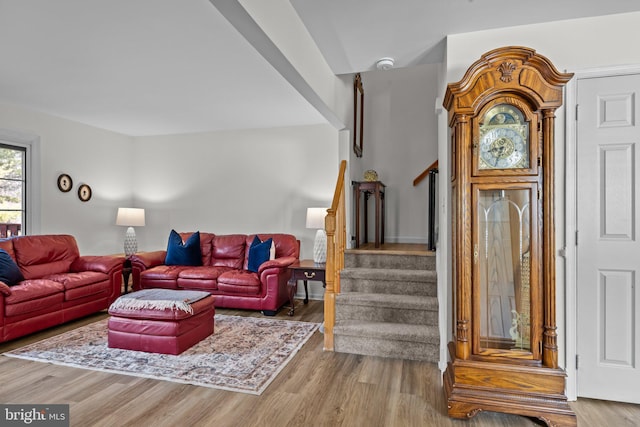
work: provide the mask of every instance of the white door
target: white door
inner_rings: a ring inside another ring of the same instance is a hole
[[[638,222],[640,211],[640,130],[639,126],[640,74],[580,79],[577,83],[577,186],[577,222],[578,226],[577,247],[577,349],[578,358],[577,383],[578,396],[627,402],[640,403],[640,294],[637,283],[640,278],[640,248]]]

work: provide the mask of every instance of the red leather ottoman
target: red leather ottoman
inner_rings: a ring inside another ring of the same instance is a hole
[[[151,298],[152,304],[145,305],[144,295],[140,296],[138,302],[143,301],[137,307],[133,305],[121,304],[116,300],[109,309],[110,317],[108,321],[108,347],[115,348],[176,355],[181,353],[213,333],[214,329],[214,297],[206,293],[194,302],[182,296],[198,294],[193,291],[147,289],[122,296],[119,300],[126,297],[128,302],[140,294],[156,292],[171,298],[160,300]],[[167,303],[172,298],[180,299],[180,303],[186,302],[193,312],[186,311],[181,305],[162,308],[162,303]]]

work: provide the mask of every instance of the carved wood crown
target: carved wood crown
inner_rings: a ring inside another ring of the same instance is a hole
[[[570,73],[560,73],[548,59],[530,48],[517,46],[507,46],[490,51],[481,56],[479,60],[472,64],[459,82],[448,85],[443,104],[449,112],[449,122],[453,124],[454,116],[462,114],[473,116],[477,113],[479,106],[486,102],[486,96],[492,96],[499,92],[510,92],[517,93],[528,99],[538,108],[556,108],[562,104],[562,88],[574,75]]]
[[[497,69],[501,72],[502,76],[501,75],[500,80],[506,83],[507,83],[511,82],[513,78],[512,75],[513,71],[515,71],[516,67],[515,63],[508,61],[504,61]]]

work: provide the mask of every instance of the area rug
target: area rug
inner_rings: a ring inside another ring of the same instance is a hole
[[[258,395],[262,393],[320,325],[315,323],[284,320],[223,315],[217,314],[215,318],[214,334],[177,356],[108,348],[107,343],[107,319],[102,320],[3,354],[7,356],[74,367],[190,384]]]

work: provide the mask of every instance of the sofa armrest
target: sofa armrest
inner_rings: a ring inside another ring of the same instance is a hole
[[[166,256],[166,250],[159,250],[161,251],[142,252],[134,254],[130,258],[132,266],[137,268],[142,271],[150,268],[156,266],[164,264]]]
[[[9,296],[12,294],[11,289],[10,287],[3,282],[0,282],[0,294],[7,296]]]
[[[271,260],[265,262],[260,265],[258,270],[258,274],[261,274],[265,270],[271,268],[286,268],[297,260],[297,258],[290,256],[288,257],[282,257]]]
[[[163,265],[165,262],[166,254],[166,250],[158,250],[160,251],[141,252],[134,254],[129,258],[131,262],[132,286],[132,290],[140,290],[140,278],[141,272],[159,265]]]
[[[73,262],[70,268],[71,272],[94,271],[101,272],[107,274],[122,268],[125,259],[123,256],[109,255],[107,256],[81,256]]]

